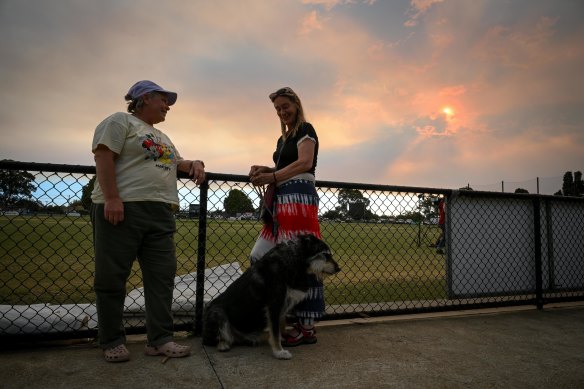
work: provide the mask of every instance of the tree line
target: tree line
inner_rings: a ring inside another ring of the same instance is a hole
[[[25,210],[29,212],[52,211],[56,213],[64,213],[64,207],[70,210],[89,210],[91,203],[91,195],[95,182],[95,175],[82,189],[81,198],[74,200],[65,206],[49,205],[43,204],[32,197],[37,188],[34,175],[26,171],[0,169],[0,210]],[[328,210],[322,214],[323,219],[339,220],[337,219],[370,220],[379,219],[379,215],[374,214],[369,208],[372,202],[358,189],[341,189],[338,193],[338,204],[332,209]],[[241,214],[258,212],[250,198],[242,191],[238,189],[232,189],[224,199],[223,208],[224,215],[233,216]],[[584,184],[581,171],[572,172],[568,171],[564,174],[562,187],[553,195],[564,196],[584,197]],[[435,196],[428,196],[418,195],[418,210],[404,213],[398,217],[418,222],[435,216]],[[526,189],[517,188],[514,193],[529,193]],[[463,190],[473,190],[469,187],[464,187]]]

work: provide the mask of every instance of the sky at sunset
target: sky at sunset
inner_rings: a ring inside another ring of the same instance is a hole
[[[540,192],[550,194],[560,189],[565,171],[584,171],[584,0],[215,0],[211,1],[97,0],[0,0],[0,159],[34,162],[92,165],[91,141],[96,124],[112,113],[127,110],[123,97],[134,82],[147,78],[178,94],[178,100],[159,127],[168,134],[184,158],[205,160],[208,172],[247,174],[251,164],[269,164],[281,128],[268,94],[283,86],[291,86],[302,98],[306,114],[318,133],[320,144],[317,180],[442,188],[472,187],[479,190],[500,190],[502,180],[509,192],[520,186],[534,193],[536,176],[544,182]]]

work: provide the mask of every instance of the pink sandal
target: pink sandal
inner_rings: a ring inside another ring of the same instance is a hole
[[[145,354],[151,356],[163,355],[169,357],[174,358],[183,357],[187,356],[191,354],[191,346],[183,346],[171,341],[159,346],[152,346],[147,344],[145,347]]]
[[[120,345],[110,348],[103,350],[105,360],[108,362],[124,362],[129,360],[130,354],[128,350],[124,344],[120,344]]]

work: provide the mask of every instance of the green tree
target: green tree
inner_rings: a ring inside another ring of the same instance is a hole
[[[36,187],[33,183],[35,178],[32,174],[26,171],[10,170],[1,169],[0,172],[0,206],[5,209],[13,206],[20,200],[27,199],[31,199],[33,193],[36,189]]]
[[[574,179],[575,195],[580,197],[584,197],[584,182],[582,179],[582,171],[578,171],[574,173]]]
[[[326,211],[322,216],[323,219],[327,219],[331,220],[340,219],[342,218],[342,212],[340,211],[340,207],[335,208],[337,209]]]
[[[37,212],[43,208],[43,204],[36,200],[32,199],[19,199],[14,204],[16,208],[29,210],[27,211],[32,212]]]
[[[64,212],[63,208],[62,206],[54,205],[49,205],[45,207],[44,207],[43,211],[48,213],[51,214],[63,214]]]
[[[397,216],[397,219],[406,220],[411,220],[416,223],[420,223],[423,219],[423,217],[421,213],[416,211],[408,211],[404,213]]]
[[[354,189],[341,189],[338,196],[340,208],[345,215],[357,220],[364,218],[366,210],[370,203],[370,200],[364,197],[360,190]]]
[[[574,173],[568,171],[563,175],[563,180],[562,189],[555,193],[554,195],[573,196],[584,197],[584,181],[582,181],[582,172],[578,171]]]
[[[89,210],[91,206],[92,202],[91,198],[91,194],[94,188],[96,177],[97,176],[93,176],[88,183],[82,189],[81,205],[85,210]]]
[[[82,200],[77,200],[73,201],[68,204],[68,208],[69,210],[80,211],[85,210]]]
[[[529,194],[529,191],[523,188],[517,188],[514,193],[520,193]]]
[[[231,215],[235,215],[239,213],[254,212],[253,202],[247,197],[247,195],[240,190],[236,189],[232,189],[227,196],[224,201],[224,207],[226,214]]]
[[[565,173],[563,177],[562,192],[564,196],[574,196],[574,178],[572,172],[569,171]]]
[[[353,203],[349,203],[348,206],[349,206],[348,215],[351,219],[358,220],[360,220],[364,218],[365,212],[365,204],[362,202],[357,202]]]
[[[422,216],[426,220],[430,220],[430,219],[438,216],[438,204],[440,200],[440,196],[432,194],[418,194],[418,204],[419,210]]]

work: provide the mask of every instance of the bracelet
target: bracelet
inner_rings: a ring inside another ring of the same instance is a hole
[[[276,175],[275,174],[275,170],[273,173],[274,183],[277,183]]]
[[[203,167],[204,169],[205,167],[205,165],[203,161],[199,160],[196,160],[192,161],[192,163],[199,162]]]

